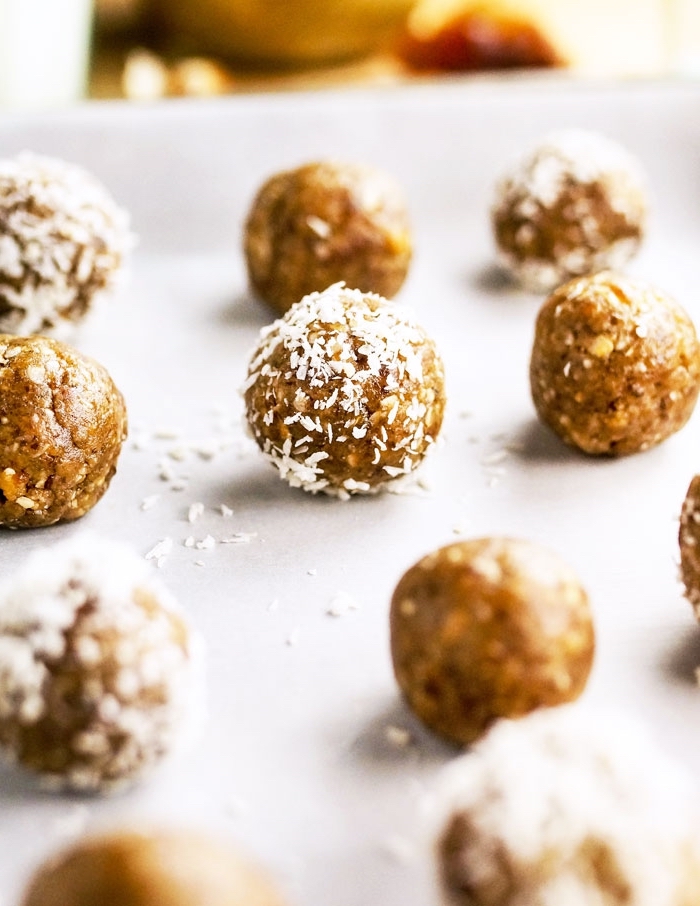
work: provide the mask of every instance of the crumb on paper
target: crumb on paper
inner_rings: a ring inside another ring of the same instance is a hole
[[[315,568],[311,568],[307,570],[307,575],[312,576],[317,576],[318,572],[319,571]]]
[[[194,523],[203,515],[204,511],[204,504],[201,502],[194,502],[190,504],[188,510],[187,519],[189,523]]]
[[[213,549],[216,545],[216,540],[211,534],[207,534],[204,538],[200,540],[195,542],[195,548],[198,550],[209,550]]]
[[[156,504],[160,498],[160,494],[153,494],[147,496],[143,498],[140,505],[140,509],[143,511],[147,511],[153,508]]]
[[[286,645],[289,647],[293,647],[297,645],[299,641],[300,635],[300,631],[299,627],[294,627],[286,638]]]
[[[391,724],[385,728],[385,738],[391,745],[397,748],[405,748],[409,746],[412,741],[412,735],[406,728]]]
[[[145,555],[145,559],[154,561],[158,568],[162,568],[173,548],[173,539],[170,537],[165,537],[156,543]]]
[[[195,544],[195,540],[194,536],[190,535],[184,539],[183,544],[186,548],[194,548]]]
[[[222,502],[219,507],[219,509],[221,514],[224,518],[228,518],[232,517],[234,512],[232,508]]]
[[[345,592],[338,592],[332,598],[326,611],[326,614],[333,617],[338,617],[342,616],[350,611],[358,610],[359,606],[357,602],[352,596]]]
[[[221,539],[220,543],[225,544],[238,544],[249,543],[259,534],[256,532],[238,532],[233,535]]]

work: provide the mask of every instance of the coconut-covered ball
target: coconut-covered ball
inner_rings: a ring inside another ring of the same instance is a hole
[[[576,575],[557,555],[534,543],[519,539],[488,537],[454,543],[428,554],[406,572],[393,593],[390,614],[391,653],[397,682],[412,710],[427,727],[447,739],[464,745],[474,742],[499,718],[522,716],[538,708],[562,704],[576,699],[585,688],[594,653],[594,631],[587,596]]]
[[[127,432],[127,417],[123,397],[104,367],[66,344],[49,338],[0,335],[0,524],[12,528],[36,527],[79,518],[89,511],[104,494],[116,470],[116,463]]]
[[[680,562],[681,578],[687,598],[693,607],[696,616],[700,621],[700,475],[695,475],[691,481],[686,493],[681,512],[679,531]]]
[[[619,455],[636,453],[656,445],[680,429],[691,416],[700,390],[700,346],[692,320],[682,307],[666,293],[642,281],[629,279],[609,271],[574,280],[556,290],[545,302],[538,315],[530,363],[530,379],[532,396],[539,418],[568,444],[590,454]]]
[[[583,130],[571,129],[549,134],[523,157],[498,184],[491,215],[495,239],[501,261],[525,287],[535,292],[546,292],[573,277],[608,268],[620,269],[634,256],[643,238],[647,216],[647,198],[646,179],[641,165],[628,151],[607,137]]]
[[[198,832],[170,829],[166,830],[125,830],[83,839],[46,861],[38,870],[30,883],[22,901],[22,906],[162,906],[282,906],[282,899],[264,872],[241,855],[235,847]]]
[[[141,557],[118,544],[80,535],[33,554],[15,576],[5,580],[0,590],[0,744],[10,759],[38,774],[50,787],[105,793],[135,781],[175,748],[194,724],[199,678],[199,644],[178,606]]]
[[[499,724],[475,748],[447,768],[439,797],[445,816],[436,851],[444,903],[450,906],[693,906],[700,901],[700,855],[695,784],[666,753],[661,751],[647,730],[624,715],[582,715],[559,710]]]
[[[374,492],[414,471],[434,443],[441,427],[445,400],[443,364],[432,340],[405,309],[376,295],[349,289],[338,283],[323,292],[311,294],[293,306],[284,316],[262,331],[258,346],[253,353],[244,390],[247,421],[258,446],[291,486],[346,498],[351,494]]]
[[[84,317],[100,294],[113,288],[132,242],[128,215],[115,202],[104,186],[90,173],[79,167],[56,159],[24,153],[15,158],[0,161],[0,331],[15,334],[50,333],[60,335]]]
[[[411,229],[403,192],[391,176],[368,165],[325,161],[312,163],[274,175],[264,183],[254,199],[245,224],[244,249],[251,284],[257,294],[281,314],[305,295],[342,281],[365,292],[373,292],[391,299],[398,291],[406,277],[412,253]]]

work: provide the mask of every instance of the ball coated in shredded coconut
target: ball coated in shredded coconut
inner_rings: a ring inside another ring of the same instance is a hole
[[[123,397],[104,367],[66,344],[46,337],[18,337],[0,334],[0,525],[13,528],[31,528],[79,518],[89,511],[105,493],[116,470],[116,463],[127,432],[127,416]]]
[[[583,130],[571,129],[549,134],[516,165],[498,184],[491,215],[495,239],[501,261],[525,287],[535,292],[546,292],[573,277],[608,268],[620,269],[634,256],[643,238],[647,215],[646,180],[641,166],[628,151],[607,137]]]
[[[132,906],[281,906],[283,900],[261,869],[251,863],[232,846],[198,832],[175,829],[145,831],[140,829],[119,831],[83,839],[45,862],[32,879],[22,901],[22,906]]]
[[[244,391],[247,420],[258,446],[291,486],[346,498],[351,494],[373,492],[413,472],[434,444],[441,426],[445,401],[443,365],[434,343],[405,309],[378,296],[346,288],[339,284],[304,298],[264,331],[252,356]]]
[[[7,757],[38,774],[49,787],[104,793],[134,782],[174,749],[192,719],[197,690],[199,649],[182,612],[143,559],[120,545],[80,535],[31,556],[17,574],[0,587],[0,744]]]
[[[425,556],[404,574],[393,593],[390,615],[391,651],[396,680],[412,710],[431,730],[452,741],[466,745],[481,737],[498,718],[522,716],[540,707],[554,706],[576,699],[585,688],[594,653],[594,631],[587,596],[574,572],[555,554],[532,542],[508,538],[478,538],[451,544]]]
[[[23,153],[15,158],[0,161],[0,331],[13,334],[54,333],[59,336],[84,317],[100,294],[113,288],[132,242],[128,226],[128,217],[97,179],[80,167],[52,158]]]
[[[647,450],[681,429],[692,413],[700,390],[700,343],[690,317],[671,296],[652,286],[607,271],[593,276],[576,279],[557,289],[544,303],[538,315],[530,363],[531,393],[539,418],[568,444],[593,455],[625,455]]]
[[[651,734],[624,715],[577,715],[566,708],[498,724],[472,751],[446,768],[439,797],[445,816],[436,851],[444,903],[455,906],[695,906],[700,900],[700,855],[695,784],[667,754],[659,750]]]
[[[322,160],[271,176],[260,189],[253,202],[245,225],[244,248],[250,281],[257,294],[281,314],[307,294],[322,290],[339,281],[362,290],[391,298],[398,292],[406,277],[412,254],[411,229],[402,190],[388,174],[369,166]]]

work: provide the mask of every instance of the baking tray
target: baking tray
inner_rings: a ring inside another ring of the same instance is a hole
[[[596,662],[581,708],[616,707],[645,717],[670,751],[697,772],[700,695],[692,672],[700,660],[700,635],[678,585],[676,533],[680,506],[690,478],[700,466],[700,414],[673,438],[650,452],[617,461],[589,459],[565,448],[535,421],[526,372],[539,298],[513,289],[495,267],[488,217],[494,181],[515,155],[552,127],[594,128],[619,140],[640,157],[649,174],[653,207],[647,242],[629,270],[666,288],[700,321],[697,260],[700,236],[700,86],[689,83],[588,83],[559,78],[460,81],[398,89],[249,97],[145,106],[106,103],[39,118],[5,118],[0,124],[0,154],[9,155],[26,148],[79,162],[94,171],[131,212],[138,239],[128,284],[87,323],[74,343],[106,365],[127,398],[132,430],[108,494],[80,524],[0,534],[0,560],[4,575],[33,550],[85,529],[132,544],[144,557],[163,538],[174,542],[159,571],[205,637],[208,650],[209,721],[197,750],[165,765],[133,791],[108,799],[48,795],[12,768],[0,770],[0,900],[14,905],[31,869],[42,857],[82,833],[118,825],[161,822],[205,828],[230,837],[266,866],[292,904],[419,906],[435,901],[433,867],[424,836],[436,777],[457,752],[421,729],[398,697],[388,654],[388,604],[397,579],[421,554],[460,537],[508,533],[551,546],[577,570],[591,597],[598,637]],[[341,502],[288,489],[244,435],[239,389],[256,335],[271,315],[248,294],[240,247],[242,220],[261,180],[276,170],[328,156],[373,163],[394,173],[407,191],[414,227],[416,258],[399,300],[415,309],[445,358],[449,401],[442,439],[411,491]],[[215,538],[214,548],[185,547],[185,538]],[[205,510],[194,523],[187,520],[193,502]]]

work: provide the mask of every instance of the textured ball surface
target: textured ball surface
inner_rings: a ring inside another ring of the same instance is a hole
[[[375,295],[334,285],[322,293],[313,293],[292,307],[284,317],[262,331],[260,342],[253,354],[244,391],[247,419],[253,435],[261,450],[291,486],[342,497],[375,491],[413,472],[435,442],[441,426],[445,401],[443,364],[433,342],[405,309]]]
[[[398,292],[406,277],[412,253],[411,233],[406,204],[401,189],[389,175],[368,166],[329,161],[312,163],[273,176],[261,187],[252,204],[245,227],[244,248],[251,284],[259,296],[281,313],[309,293],[323,290],[341,280],[349,286],[391,298]]]
[[[131,244],[127,213],[119,208],[105,188],[89,172],[60,160],[24,153],[15,158],[0,161],[0,331],[13,334],[54,333],[60,335],[85,316],[99,295],[113,288]]]
[[[0,525],[15,528],[43,526],[79,518],[89,511],[105,493],[116,470],[116,463],[127,432],[127,416],[123,397],[103,366],[62,342],[44,337],[16,337],[0,334]]]
[[[133,782],[160,761],[175,746],[192,716],[197,675],[197,645],[179,608],[142,558],[117,544],[80,536],[33,554],[17,575],[6,580],[0,590],[0,744],[10,759],[37,773],[49,787],[105,793]]]
[[[546,293],[572,277],[608,268],[620,270],[637,251],[645,233],[647,214],[646,180],[641,166],[631,154],[615,142],[594,132],[579,130],[564,130],[549,135],[524,157],[498,185],[492,211],[492,225],[501,261],[527,289]]]
[[[552,553],[533,543],[509,538],[482,538],[451,544],[427,555],[403,575],[392,597],[390,617],[391,651],[396,679],[410,707],[429,729],[452,741],[467,745],[480,737],[498,718],[522,716],[540,707],[557,705],[576,699],[585,687],[594,654],[594,632],[587,596],[571,569]]]
[[[530,382],[533,401],[540,419],[567,443],[589,454],[623,455],[647,450],[679,430],[691,416],[700,388],[700,346],[692,320],[679,304],[665,293],[645,283],[607,272],[569,282],[555,291],[543,304],[537,319],[530,364]]]

